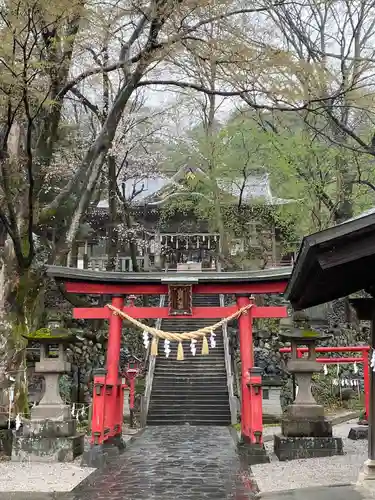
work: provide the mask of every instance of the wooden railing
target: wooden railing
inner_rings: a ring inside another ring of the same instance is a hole
[[[100,256],[98,257],[90,257],[85,259],[79,258],[77,268],[82,269],[86,268],[99,271],[103,271],[107,270],[108,256]],[[115,260],[115,271],[120,272],[129,272],[133,271],[133,266],[131,257],[118,256]],[[289,260],[275,260],[277,261],[270,260],[265,267],[268,268],[294,266],[294,257]],[[140,271],[154,270],[157,268],[146,261],[145,257],[140,256],[136,258]],[[207,265],[202,265],[201,269],[206,272],[211,271],[220,271],[220,264],[218,260],[214,267]],[[167,264],[160,270],[165,271],[178,271],[180,266],[175,264]]]
[[[107,269],[108,257],[106,256],[102,256],[98,257],[89,257],[87,260],[87,265],[85,265],[85,259],[78,259],[78,268],[86,268],[99,271],[103,271]],[[133,271],[133,266],[131,257],[121,257],[117,256],[115,262],[115,270],[122,272],[128,272]],[[140,269],[144,270],[145,265],[145,261],[144,257],[137,257],[137,262]]]

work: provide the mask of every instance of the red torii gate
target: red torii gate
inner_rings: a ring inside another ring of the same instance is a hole
[[[135,319],[152,319],[173,317],[183,320],[187,317],[198,318],[225,318],[251,303],[253,294],[284,293],[290,272],[289,268],[267,270],[256,272],[235,272],[227,273],[205,272],[167,273],[122,273],[93,271],[51,266],[47,271],[49,275],[64,284],[66,292],[77,294],[111,296],[111,304]],[[109,323],[106,368],[94,376],[94,383],[91,445],[99,445],[121,436],[124,383],[119,372],[122,323],[122,318],[114,314],[106,307],[74,308],[73,313],[75,319],[107,319]],[[260,307],[254,305],[238,318],[242,377],[241,378],[242,395],[241,402],[241,433],[244,442],[257,445],[262,444],[261,399],[260,377],[250,372],[254,368],[252,329],[252,319],[257,318],[280,318],[287,317],[287,307],[270,306]],[[225,307],[192,307],[183,314],[174,313],[167,307],[147,307],[125,306],[124,296],[137,295],[169,295],[172,287],[190,288],[190,300],[193,294],[236,294],[236,305]]]

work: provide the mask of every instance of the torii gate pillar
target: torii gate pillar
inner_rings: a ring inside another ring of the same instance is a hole
[[[241,369],[241,435],[244,440],[251,443],[251,411],[249,393],[249,379],[250,371],[254,364],[253,357],[252,321],[252,314],[251,308],[241,315],[238,320]],[[239,309],[246,306],[251,303],[252,299],[247,296],[237,296],[237,305]]]
[[[253,317],[252,308],[248,308],[238,319],[239,338],[241,366],[241,444],[249,447],[248,457],[252,458],[253,463],[266,463],[270,461],[263,444],[262,413],[262,395],[261,372],[258,368],[254,367],[253,341],[252,328]],[[254,298],[247,295],[241,295],[237,294],[237,306],[239,309],[248,305],[254,302]]]

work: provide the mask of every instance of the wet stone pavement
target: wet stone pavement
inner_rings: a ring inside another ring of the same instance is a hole
[[[248,467],[242,465],[237,453],[236,445],[227,427],[194,427],[186,425],[182,426],[148,427],[144,432],[128,449],[92,481],[90,485],[76,489],[75,494],[68,497],[75,500],[169,500],[176,498],[180,500],[230,500],[248,500],[254,498],[254,486],[251,479]]]
[[[236,445],[228,428],[215,427],[169,426],[167,427],[150,427],[128,447],[123,454],[113,459],[112,463],[102,471],[96,471],[85,481],[70,493],[10,493],[0,492],[0,500],[181,500],[253,500],[259,498],[263,500],[361,500],[375,499],[373,495],[361,494],[352,486],[315,487],[282,492],[259,494],[251,474],[250,468],[238,457]]]

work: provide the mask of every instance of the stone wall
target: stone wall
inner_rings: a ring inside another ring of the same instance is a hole
[[[254,325],[254,355],[255,365],[261,368],[263,372],[263,378],[279,378],[283,383],[281,391],[281,401],[283,409],[292,401],[292,381],[286,369],[286,363],[288,356],[280,354],[279,349],[286,346],[278,336],[279,325],[277,321],[271,320],[267,329],[267,320]],[[369,326],[363,323],[359,324],[344,298],[331,303],[327,310],[327,320],[328,324],[324,331],[332,332],[332,337],[319,344],[319,346],[335,347],[340,346],[367,345],[369,340]],[[237,329],[238,324],[234,323],[227,328],[239,374],[241,370]],[[354,374],[354,364],[340,364],[340,379],[350,379]],[[281,296],[273,296],[259,299],[263,304],[283,305]],[[358,363],[358,377],[363,378],[363,365]],[[328,357],[338,357],[345,356],[341,353],[331,353]],[[337,365],[329,367],[331,376]],[[226,301],[229,305],[233,299],[229,296]],[[349,352],[346,356],[352,356]]]

